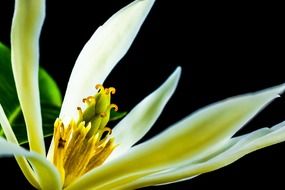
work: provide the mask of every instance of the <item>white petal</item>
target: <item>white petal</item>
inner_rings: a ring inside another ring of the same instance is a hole
[[[242,151],[244,148],[253,142],[258,141],[265,136],[273,131],[267,128],[263,128],[246,135],[232,139],[223,147],[218,151],[211,155],[200,160],[193,162],[191,160],[187,163],[178,164],[171,168],[165,169],[165,170],[152,175],[146,176],[131,183],[123,185],[119,188],[126,189],[134,189],[143,187],[147,186],[158,185],[163,185],[177,182],[187,180],[191,178],[195,177],[203,173],[209,172],[218,169],[227,165],[235,161],[239,158],[245,155]]]
[[[169,168],[178,164],[188,163],[191,159],[194,161],[208,156],[221,149],[229,141],[230,137],[246,123],[256,114],[283,91],[285,86],[280,86],[253,93],[235,97],[216,103],[199,110],[185,119],[179,122],[161,134],[145,143],[136,146],[123,156],[97,168],[83,176],[71,185],[70,189],[76,188],[84,184],[87,187],[96,187],[97,189],[106,189],[129,183],[144,176]]]
[[[26,150],[15,144],[7,142],[7,141],[2,138],[0,138],[0,157],[9,156],[24,156],[28,159],[35,171],[38,175],[39,183],[41,187],[41,189],[60,190],[62,185],[60,180],[60,176],[59,173],[55,167],[47,160],[43,156],[33,152],[30,152]]]
[[[61,111],[60,117],[64,119],[74,116],[77,112],[76,108],[82,104],[82,99],[93,94],[95,90],[94,88],[97,83],[102,84],[107,76],[118,62],[125,54],[131,45],[141,26],[152,6],[155,0],[136,0],[113,15],[103,26],[99,27],[84,47],[76,62],[70,78]]]
[[[11,35],[11,41],[12,67],[18,96],[25,120],[27,128],[29,143],[31,150],[35,151],[45,156],[45,149],[43,137],[42,126],[38,81],[39,53],[39,37],[45,14],[45,0],[16,0],[15,5],[15,10],[12,24]]]
[[[179,66],[174,73],[155,91],[148,96],[143,100],[134,108],[131,111],[114,129],[112,135],[114,138],[115,142],[118,146],[111,155],[110,158],[115,158],[123,154],[127,151],[147,133],[150,129],[161,113],[166,104],[176,89],[181,72],[181,68]]]
[[[35,188],[39,188],[39,184],[38,183],[34,172],[29,164],[25,158],[26,157],[16,157],[16,160],[23,173],[26,178]],[[2,127],[4,133],[8,141],[10,142],[18,145],[18,142],[14,133],[11,127],[7,118],[1,105],[0,106],[0,123]]]
[[[248,134],[241,137],[237,137],[231,140],[232,145],[228,147],[220,153],[213,157],[209,159],[205,159],[198,162],[187,165],[182,165],[167,172],[162,174],[150,176],[139,180],[132,185],[128,185],[123,188],[135,188],[168,182],[175,182],[182,179],[191,176],[195,176],[207,172],[213,171],[230,164],[235,161],[249,153],[268,146],[285,141],[285,122],[283,122],[270,129],[266,128],[260,129]]]

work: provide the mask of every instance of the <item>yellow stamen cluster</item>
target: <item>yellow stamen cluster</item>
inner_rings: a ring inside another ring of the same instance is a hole
[[[115,88],[105,88],[101,85],[96,85],[96,88],[99,89],[98,93],[94,96],[90,96],[82,100],[88,106],[83,110],[78,106],[79,117],[77,121],[73,120],[65,127],[61,119],[56,119],[54,126],[54,155],[53,160],[54,164],[59,170],[64,181],[64,186],[66,186],[79,177],[94,168],[101,165],[105,161],[115,148],[114,140],[110,138],[111,130],[110,128],[106,127],[110,117],[110,110],[114,109],[116,112],[118,108],[115,104],[111,104],[111,94],[115,94]]]

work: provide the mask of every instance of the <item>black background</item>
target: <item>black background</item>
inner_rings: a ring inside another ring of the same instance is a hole
[[[285,82],[285,77],[283,68],[284,60],[284,34],[281,5],[271,3],[227,2],[209,2],[167,1],[157,0],[153,8],[130,50],[107,79],[105,86],[115,86],[118,91],[114,97],[114,102],[118,104],[121,110],[129,110],[144,97],[161,84],[172,71],[178,66],[182,66],[182,75],[178,89],[152,130],[145,138],[149,138],[161,131],[171,124],[199,108],[208,104],[230,96],[257,90]],[[64,91],[72,68],[78,54],[83,46],[98,26],[102,24],[117,10],[130,2],[126,0],[84,1],[55,1],[47,0],[47,16],[41,38],[41,65],[56,79],[63,93]],[[204,189],[208,187],[224,189],[250,187],[267,187],[271,189],[276,189],[283,184],[283,175],[278,173],[284,171],[285,147],[284,143],[249,154],[231,165],[216,171],[204,174],[192,180],[167,186],[145,188],[148,189]],[[279,98],[264,110],[239,133],[245,133],[261,127],[269,127],[285,119],[285,98]],[[5,178],[1,178],[1,183],[16,189],[31,189],[12,159],[1,159],[1,175],[5,174]],[[0,40],[9,46],[9,32],[13,8],[12,0],[1,0],[0,5]]]

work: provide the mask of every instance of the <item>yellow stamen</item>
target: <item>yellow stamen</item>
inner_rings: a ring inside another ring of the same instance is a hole
[[[114,108],[114,111],[118,111],[118,106],[115,104],[111,104],[110,107],[110,109]]]
[[[110,87],[109,90],[111,94],[115,94],[116,93],[116,89],[114,87]]]
[[[105,161],[115,148],[114,139],[110,138],[112,130],[106,126],[109,120],[110,114],[110,109],[118,110],[118,106],[115,104],[110,104],[110,94],[115,94],[115,88],[105,88],[101,85],[96,85],[96,88],[100,91],[94,96],[90,96],[82,100],[88,106],[83,110],[79,107],[77,108],[79,116],[77,121],[73,120],[65,127],[61,119],[56,119],[54,126],[54,153],[53,162],[58,169],[64,182],[64,188],[66,186],[79,177],[92,169],[101,165]]]
[[[97,89],[100,91],[100,90],[104,90],[104,89],[103,85],[99,84],[98,84],[94,87]]]

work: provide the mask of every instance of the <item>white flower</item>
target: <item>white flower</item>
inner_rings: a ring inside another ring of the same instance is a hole
[[[17,91],[27,128],[30,151],[19,146],[17,140],[1,106],[0,107],[0,120],[6,139],[0,138],[0,156],[15,156],[24,175],[33,186],[39,189],[66,189],[70,190],[81,189],[130,189],[185,180],[230,164],[244,155],[256,150],[285,140],[285,123],[281,123],[271,128],[263,128],[242,136],[232,136],[262,109],[281,93],[285,90],[285,84],[257,92],[234,97],[212,104],[193,113],[171,126],[164,132],[141,144],[135,145],[149,130],[159,116],[176,87],[180,76],[181,68],[177,68],[173,74],[156,90],[134,107],[127,116],[116,125],[112,133],[106,126],[110,109],[118,107],[109,100],[116,89],[98,85],[99,93],[94,93],[94,84],[102,84],[115,65],[126,53],[153,4],[155,0],[136,0],[115,14],[102,26],[98,28],[81,52],[72,71],[59,118],[56,120],[54,136],[47,158],[43,138],[38,85],[39,50],[38,43],[41,27],[44,19],[45,7],[45,0],[16,0],[11,36],[12,62]],[[88,167],[89,162],[92,166]],[[102,136],[104,132],[108,133]]]

